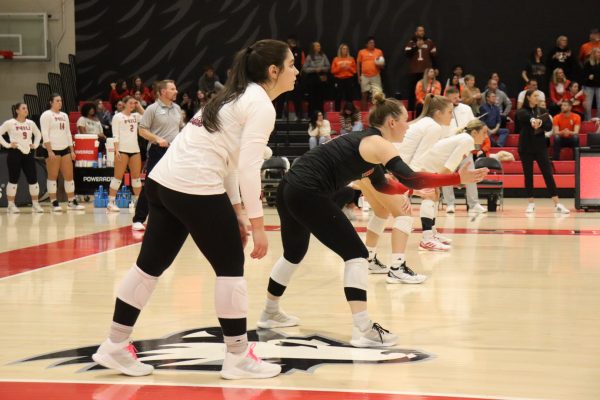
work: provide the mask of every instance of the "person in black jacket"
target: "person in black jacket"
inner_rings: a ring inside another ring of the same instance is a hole
[[[555,206],[555,212],[563,214],[568,214],[569,210],[563,205],[559,201],[555,182],[553,177],[551,164],[548,155],[546,143],[545,132],[552,130],[552,121],[547,110],[538,106],[539,99],[537,91],[531,89],[526,92],[523,107],[517,111],[516,116],[519,128],[519,138],[518,149],[525,177],[525,184],[529,201],[526,213],[532,213],[536,210],[533,195],[533,162],[536,161],[542,173],[546,186],[549,191]]]

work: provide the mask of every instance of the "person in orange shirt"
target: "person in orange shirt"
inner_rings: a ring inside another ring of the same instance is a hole
[[[590,40],[582,45],[579,52],[579,60],[582,67],[589,58],[591,54],[593,49],[600,46],[600,30],[597,28],[595,28],[590,30],[589,38]]]
[[[425,97],[428,94],[441,95],[442,88],[440,82],[436,78],[435,70],[432,68],[426,68],[423,74],[423,78],[416,84],[415,93],[416,98],[415,115],[420,115],[421,111],[422,111]]]
[[[553,118],[554,141],[553,146],[553,160],[559,160],[561,148],[566,147],[571,147],[575,148],[579,146],[578,134],[579,134],[581,123],[581,116],[571,112],[572,108],[572,102],[568,100],[561,103],[561,112]]]
[[[348,102],[352,102],[354,99],[353,92],[356,73],[357,72],[355,59],[350,54],[348,44],[342,43],[339,47],[337,56],[332,60],[331,72],[335,79],[336,95],[336,110],[341,110],[341,100]]]
[[[361,100],[361,107],[364,111],[368,110],[367,104],[369,94],[375,89],[383,90],[380,73],[381,69],[384,65],[383,52],[375,47],[375,37],[368,37],[365,48],[359,51],[357,58],[357,71],[361,88],[362,97]]]

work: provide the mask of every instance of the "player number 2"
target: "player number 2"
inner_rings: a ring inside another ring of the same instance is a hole
[[[134,132],[134,125],[132,124],[130,124],[130,132]]]

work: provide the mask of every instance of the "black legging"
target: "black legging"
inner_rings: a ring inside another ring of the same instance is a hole
[[[357,258],[368,258],[368,251],[353,226],[330,196],[298,189],[284,181],[278,187],[277,206],[281,224],[281,234],[284,253],[284,258],[291,263],[297,264],[301,262],[307,252],[311,233],[326,246],[336,253],[345,261]]]
[[[134,215],[133,220],[134,223],[138,222],[143,223],[148,216],[149,211],[147,195],[145,187],[142,187],[136,206]],[[164,155],[168,148],[166,147],[161,147],[157,145],[151,145],[148,151],[146,166],[146,176],[148,176],[152,170]]]
[[[547,188],[551,197],[557,196],[557,191],[552,172],[552,167],[545,148],[534,152],[519,152],[520,157],[525,177],[525,182],[526,192],[528,197],[533,197],[533,162],[536,161],[542,173]]]
[[[336,89],[336,95],[335,106],[337,111],[341,111],[341,101],[344,100],[347,102],[352,102],[354,99],[354,85],[356,81],[355,77],[341,79],[337,78],[335,79]]]
[[[37,184],[37,175],[33,153],[33,151],[26,155],[17,149],[8,149],[7,161],[9,176],[9,183],[13,184],[17,184],[19,180],[21,170],[23,170],[29,185]]]

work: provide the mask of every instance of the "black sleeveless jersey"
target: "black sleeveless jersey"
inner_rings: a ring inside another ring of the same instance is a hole
[[[359,153],[359,145],[363,138],[374,135],[381,135],[378,129],[371,127],[364,131],[347,133],[314,148],[303,155],[295,162],[284,178],[287,183],[297,188],[320,193],[333,193],[353,181],[370,175],[379,164],[373,164],[364,160]]]

